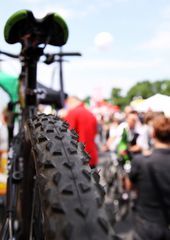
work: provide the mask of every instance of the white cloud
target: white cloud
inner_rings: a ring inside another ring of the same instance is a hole
[[[170,32],[168,31],[161,31],[163,32],[158,32],[152,39],[147,42],[144,43],[139,46],[139,47],[143,49],[143,48],[148,49],[170,49]]]
[[[101,32],[97,34],[94,40],[94,43],[97,48],[101,50],[110,50],[112,46],[113,42],[113,36],[108,32]]]

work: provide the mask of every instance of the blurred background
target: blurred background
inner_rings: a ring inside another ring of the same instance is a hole
[[[3,31],[5,23],[9,16],[15,12],[22,9],[32,10],[34,14],[37,18],[43,17],[47,12],[56,12],[62,16],[67,22],[69,29],[69,39],[66,45],[62,49],[63,51],[80,52],[83,57],[66,58],[63,67],[64,88],[66,92],[72,95],[76,95],[88,101],[92,99],[94,105],[97,101],[106,100],[112,104],[122,106],[128,104],[135,99],[147,98],[157,93],[170,95],[170,84],[169,80],[170,72],[169,64],[170,54],[170,4],[168,0],[152,0],[148,1],[130,0],[96,0],[92,1],[74,0],[67,1],[37,0],[8,0],[4,1],[0,1],[0,7],[1,11],[0,18],[0,50],[4,50],[18,54],[20,49],[20,44],[9,45],[5,41],[3,35]],[[38,79],[40,83],[57,90],[59,87],[59,67],[57,63],[52,64],[48,66],[40,62],[38,70]],[[1,57],[0,70],[12,75],[13,77],[18,76],[20,69],[20,65],[17,60]],[[0,90],[1,97],[0,110],[8,100],[8,96]],[[46,52],[58,52],[60,49],[49,47]]]

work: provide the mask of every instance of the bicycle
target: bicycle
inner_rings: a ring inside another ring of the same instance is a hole
[[[131,164],[128,160],[126,163],[115,153],[110,151],[104,154],[107,155],[106,160],[103,164],[102,168],[102,172],[101,174],[103,178],[103,180],[105,184],[106,194],[105,196],[106,200],[106,204],[108,211],[109,217],[112,223],[112,225],[125,219],[127,216],[131,208],[132,200],[131,191],[125,188],[125,181],[127,177],[130,170]]]
[[[99,183],[99,176],[96,171],[92,173],[88,164],[90,156],[84,151],[85,145],[78,142],[78,134],[73,130],[69,130],[69,125],[56,115],[37,114],[37,101],[36,78],[37,64],[41,56],[44,56],[44,50],[47,45],[60,46],[64,45],[67,41],[68,37],[68,28],[66,23],[60,16],[55,13],[50,13],[41,19],[36,19],[31,11],[27,10],[20,10],[12,15],[7,21],[4,30],[5,41],[10,44],[21,43],[21,49],[20,58],[21,62],[24,66],[24,74],[19,81],[19,87],[21,111],[21,117],[19,131],[17,135],[13,138],[9,153],[8,162],[9,169],[7,187],[6,214],[0,234],[0,238],[4,240],[74,240],[104,240],[119,239],[115,236],[114,231],[109,222],[103,205],[104,197],[103,189]]]

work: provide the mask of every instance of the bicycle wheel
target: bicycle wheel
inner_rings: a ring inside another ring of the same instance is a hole
[[[103,204],[104,197],[102,187],[100,186],[97,173],[92,174],[88,164],[89,156],[84,150],[84,145],[77,141],[78,136],[76,132],[68,129],[68,124],[57,117],[57,116],[41,114],[34,117],[33,120],[29,120],[26,130],[27,136],[30,140],[35,163],[36,175],[36,194],[40,202],[35,204],[41,209],[40,211],[44,239],[49,240],[108,240],[115,239],[114,232],[108,221]]]
[[[23,148],[22,141],[22,134],[19,134],[13,138],[8,155],[8,171],[7,188],[6,199],[5,210],[5,214],[0,232],[0,239],[6,240],[13,239],[20,239],[21,231],[20,233],[21,227],[21,215],[22,210],[21,208],[22,198],[23,186],[22,188],[23,168],[23,157],[21,148],[22,149]]]
[[[124,177],[126,173],[124,169],[121,165],[118,165],[117,159],[113,159],[116,161],[112,161],[112,159],[109,160],[111,161],[106,161],[103,166],[103,172],[102,170],[103,178],[105,183],[106,191],[105,199],[107,212],[112,225],[125,219],[129,212],[130,206],[131,208],[130,194],[124,187],[123,177]]]

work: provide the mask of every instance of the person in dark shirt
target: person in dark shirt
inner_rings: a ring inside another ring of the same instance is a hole
[[[130,175],[130,179],[134,186],[137,191],[138,196],[135,211],[134,240],[170,240],[170,232],[169,228],[170,224],[170,119],[162,115],[159,115],[154,118],[152,127],[153,127],[152,134],[154,147],[153,151],[150,156],[139,155],[134,157],[132,161],[132,165]]]

